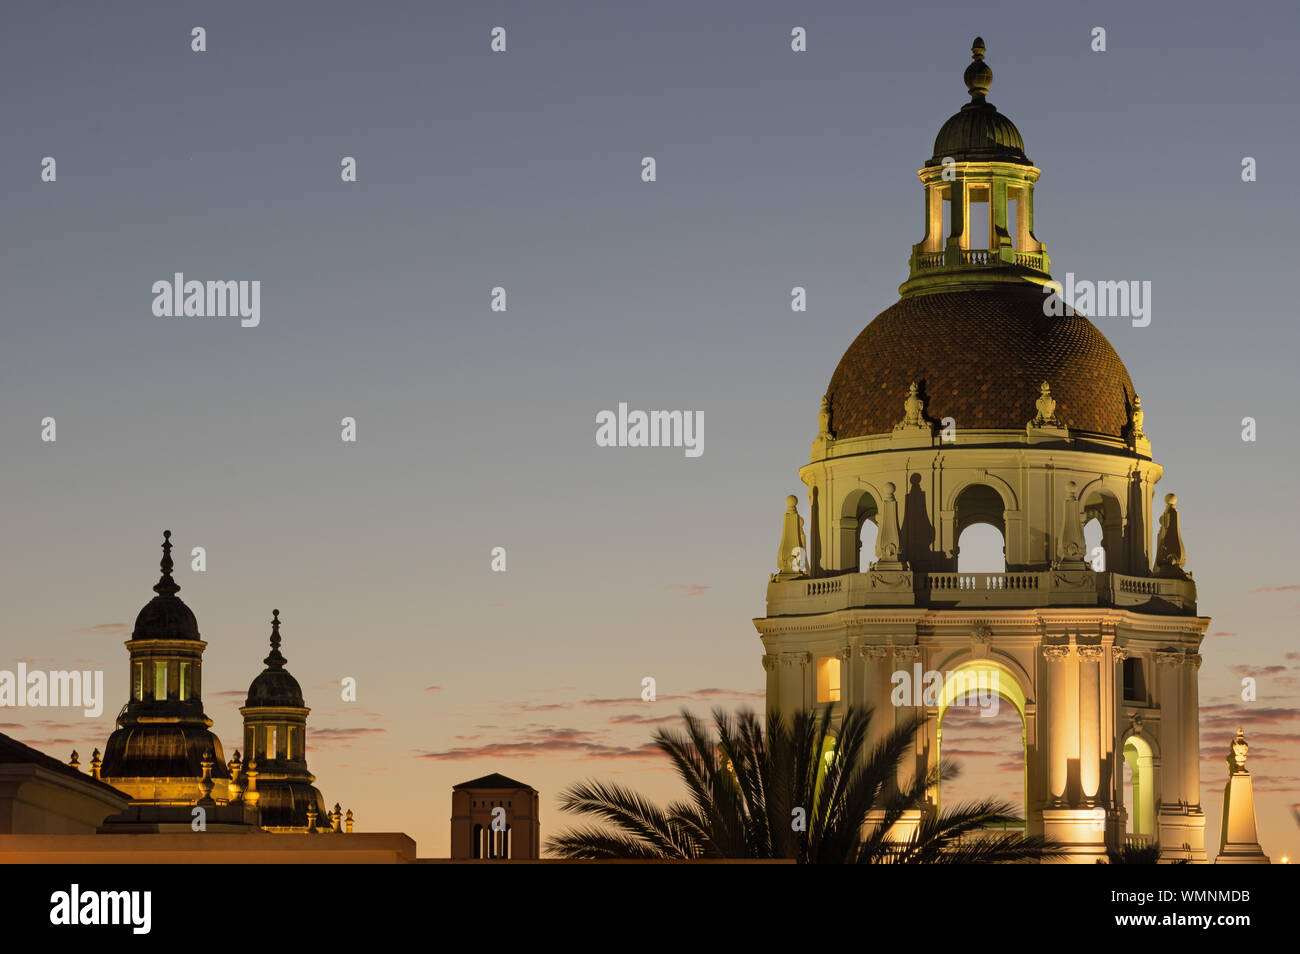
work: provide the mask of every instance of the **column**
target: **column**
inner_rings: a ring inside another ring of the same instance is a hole
[[[1184,654],[1176,651],[1156,652],[1157,697],[1160,710],[1160,724],[1159,735],[1162,775],[1162,787],[1158,797],[1161,812],[1168,806],[1175,810],[1185,799],[1182,789],[1184,780],[1183,771],[1182,715],[1180,701],[1179,668]]]
[[[781,711],[779,657],[771,653],[765,653],[762,657],[762,664],[766,674],[766,707],[768,712]]]
[[[1189,653],[1184,655],[1179,670],[1182,677],[1181,695],[1182,745],[1182,788],[1187,804],[1200,808],[1199,766],[1199,709],[1198,676],[1202,657],[1198,654]]]
[[[1099,804],[1100,765],[1100,699],[1099,670],[1103,647],[1098,645],[1078,645],[1079,665],[1079,719],[1080,777],[1083,799],[1083,807],[1092,808]]]
[[[1121,707],[1123,696],[1123,662],[1129,655],[1126,647],[1112,645],[1110,651],[1111,664],[1109,710],[1112,714],[1109,719],[1110,724],[1110,735],[1113,741],[1111,757],[1111,803],[1116,812],[1124,805],[1123,774],[1123,743],[1120,729],[1122,716]]]
[[[1066,791],[1068,779],[1069,740],[1072,727],[1074,706],[1071,697],[1072,669],[1069,643],[1042,645],[1042,651],[1048,670],[1048,692],[1042,697],[1048,704],[1048,722],[1049,807],[1063,807],[1067,804]]]
[[[858,705],[871,708],[872,712],[866,743],[867,750],[872,749],[882,736],[894,728],[894,709],[889,697],[890,679],[887,662],[888,648],[882,645],[865,645],[858,648],[859,665],[862,676],[860,689],[855,689],[855,698]]]

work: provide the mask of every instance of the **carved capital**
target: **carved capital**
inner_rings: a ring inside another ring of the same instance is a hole
[[[778,666],[778,658],[771,654],[764,654],[762,660],[763,668],[769,672],[774,671]]]
[[[1129,651],[1127,647],[1121,646],[1112,646],[1111,649],[1112,658],[1114,661],[1121,662],[1129,657]]]
[[[1167,665],[1174,666],[1183,663],[1184,653],[1177,651],[1160,651],[1155,653],[1155,658],[1157,665]]]
[[[859,648],[860,655],[864,658],[869,659],[883,659],[888,653],[887,647],[880,645],[865,645]]]
[[[920,650],[918,646],[914,645],[896,645],[892,647],[894,656],[901,659],[917,659],[920,655]]]
[[[1193,653],[1186,653],[1184,659],[1184,664],[1199,670],[1202,662],[1202,658],[1201,654]]]
[[[1100,659],[1103,653],[1103,647],[1099,644],[1079,644],[1076,649],[1081,658],[1090,661],[1096,661]]]
[[[1050,662],[1058,662],[1063,661],[1070,656],[1071,646],[1067,643],[1045,643],[1041,646],[1044,657]]]

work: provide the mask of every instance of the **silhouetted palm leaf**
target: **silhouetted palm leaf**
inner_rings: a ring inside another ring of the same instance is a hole
[[[588,781],[570,787],[560,795],[562,809],[592,816],[611,827],[575,828],[548,839],[548,851],[567,858],[687,859],[710,858],[790,858],[802,863],[979,863],[1033,861],[1057,856],[1062,850],[1040,836],[1020,837],[1017,833],[971,836],[988,827],[1021,821],[1007,802],[987,801],[962,805],[939,816],[923,811],[921,824],[907,842],[888,837],[905,813],[923,805],[927,791],[942,780],[956,777],[956,767],[947,762],[900,788],[897,771],[912,754],[919,718],[902,718],[868,747],[871,710],[848,707],[835,729],[829,705],[816,712],[798,712],[789,722],[770,712],[764,725],[750,709],[733,715],[715,709],[712,729],[691,713],[683,711],[684,731],[658,729],[653,740],[672,762],[686,790],[686,798],[661,809],[622,785]],[[805,823],[801,831],[793,822],[802,814]]]

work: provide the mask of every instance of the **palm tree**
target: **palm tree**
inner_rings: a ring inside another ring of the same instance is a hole
[[[963,804],[944,814],[926,813],[910,841],[891,841],[886,835],[905,812],[922,804],[927,789],[958,772],[948,761],[902,790],[897,786],[897,770],[909,753],[920,719],[905,720],[866,750],[871,710],[848,707],[833,737],[830,706],[818,712],[798,712],[790,722],[769,712],[765,734],[757,715],[745,708],[734,717],[714,709],[715,738],[697,716],[683,710],[686,732],[657,729],[653,741],[670,758],[690,797],[661,808],[619,783],[587,780],[560,793],[561,808],[605,823],[569,829],[548,840],[548,851],[568,859],[616,859],[787,858],[803,863],[954,863],[1034,861],[1061,855],[1059,847],[1040,836],[1021,837],[1016,832],[974,841],[961,837],[986,826],[1021,822],[1008,802],[992,800]]]

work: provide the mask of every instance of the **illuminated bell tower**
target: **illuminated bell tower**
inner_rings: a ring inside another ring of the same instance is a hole
[[[1087,317],[1056,306],[1046,250],[1034,233],[1034,191],[1039,175],[1014,124],[985,99],[993,77],[978,37],[964,78],[971,100],[943,124],[920,176],[925,222],[897,302],[871,320],[843,355],[823,396],[809,461],[798,470],[807,491],[807,534],[793,504],[787,501],[777,571],[767,585],[765,616],[754,621],[764,646],[768,710],[785,714],[822,705],[872,707],[870,744],[905,719],[921,722],[912,753],[900,771],[903,783],[940,765],[944,718],[974,680],[990,687],[1019,715],[1027,831],[1065,844],[1070,861],[1092,863],[1129,844],[1158,845],[1162,861],[1204,862],[1204,814],[1200,805],[1198,694],[1199,647],[1210,619],[1197,615],[1196,585],[1186,570],[1176,496],[1166,493],[1152,552],[1154,486],[1161,477],[1131,377],[1109,341]],[[965,532],[978,525],[1002,541],[994,566],[971,567],[961,551]],[[939,785],[891,833],[904,838],[944,804]],[[922,695],[894,691],[919,672],[938,690]],[[1095,523],[1099,546],[1085,545],[1085,529]]]
[[[176,594],[180,588],[172,576],[170,531],[164,532],[161,578],[153,588],[156,595],[138,614],[130,640],[125,643],[129,653],[129,697],[117,718],[117,727],[106,743],[100,775],[102,780],[132,797],[132,819],[144,821],[151,815],[145,808],[188,807],[200,797],[205,761],[211,760],[211,780],[229,779],[220,741],[210,730],[213,721],[206,716],[202,701],[202,654],[207,644],[200,639],[195,615]],[[154,812],[159,817],[188,817],[186,812]]]
[[[255,762],[259,772],[257,784],[261,827],[273,832],[307,832],[335,830],[322,795],[313,785],[315,777],[309,772],[306,759],[306,721],[310,710],[305,704],[299,683],[285,668],[286,659],[281,653],[279,609],[274,609],[269,654],[264,660],[265,668],[250,685],[245,706],[240,709],[244,725],[245,765]]]

